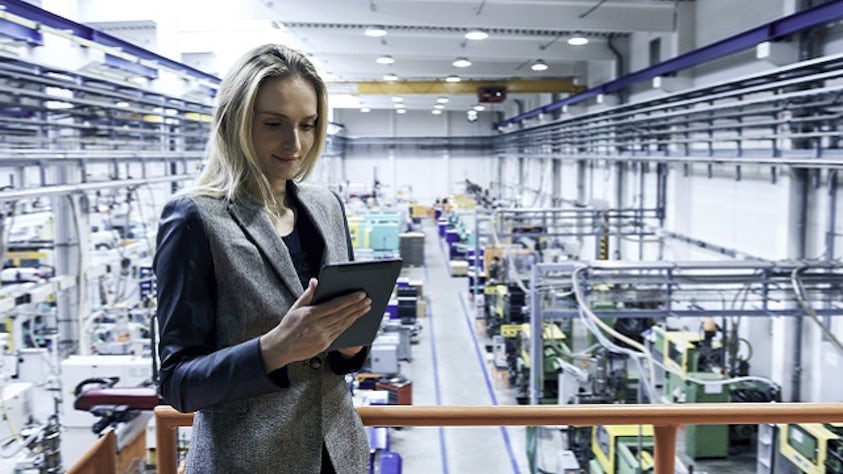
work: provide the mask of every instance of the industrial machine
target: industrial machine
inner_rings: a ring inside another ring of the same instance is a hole
[[[593,457],[588,464],[588,474],[645,474],[654,472],[654,462],[652,454],[654,448],[653,439],[653,429],[651,425],[600,425],[593,428],[591,442],[591,450]]]
[[[783,472],[790,473],[821,474],[838,474],[843,473],[843,423],[827,423],[823,424],[795,424],[779,425],[779,452],[783,460]]]
[[[518,388],[523,395],[518,397],[519,403],[527,403],[528,398],[527,393],[531,363],[530,353],[529,353],[531,333],[529,324],[501,325],[501,335],[509,342],[508,361],[510,380],[511,385]],[[546,323],[542,332],[543,356],[543,369],[544,391],[543,403],[557,403],[558,376],[565,354],[571,351],[564,345],[565,335],[556,324]]]

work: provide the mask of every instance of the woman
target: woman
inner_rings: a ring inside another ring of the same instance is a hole
[[[349,260],[352,251],[340,200],[327,189],[299,183],[311,172],[323,146],[327,127],[326,87],[311,64],[300,52],[278,45],[264,45],[249,52],[238,61],[221,83],[205,168],[196,187],[168,202],[160,219],[154,267],[157,276],[161,366],[160,389],[163,400],[183,412],[196,411],[187,464],[190,473],[359,473],[368,470],[368,440],[352,403],[344,374],[361,368],[368,350],[360,347],[325,352],[332,340],[372,307],[370,299],[360,292],[311,307],[320,264]]]

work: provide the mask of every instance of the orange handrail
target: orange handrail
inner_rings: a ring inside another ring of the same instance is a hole
[[[533,426],[556,425],[625,425],[654,424],[655,473],[674,473],[676,429],[684,424],[734,424],[843,422],[843,403],[713,403],[689,404],[550,405],[526,406],[373,406],[357,408],[366,426]],[[190,426],[193,422],[193,414],[181,414],[168,405],[155,408],[158,474],[175,474],[177,469],[176,448],[176,429],[181,426]]]
[[[117,438],[113,429],[109,428],[104,433],[88,451],[75,463],[68,469],[67,474],[93,474],[117,472]]]

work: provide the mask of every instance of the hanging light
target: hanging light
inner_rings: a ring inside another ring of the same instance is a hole
[[[382,37],[387,35],[386,29],[382,26],[372,26],[365,29],[364,35],[371,37]]]
[[[468,58],[464,57],[458,57],[452,63],[453,67],[464,68],[471,66],[471,62]]]
[[[390,65],[388,64],[392,64],[396,61],[389,55],[383,55],[376,58],[375,62],[379,64]]]
[[[457,83],[461,81],[460,77],[456,75],[450,75],[446,77],[445,81],[448,82],[453,83]]]
[[[392,73],[388,73],[383,76],[383,79],[386,81],[396,81],[398,80],[398,76],[396,74]]]
[[[588,44],[589,38],[583,33],[579,31],[576,31],[568,38],[567,43],[573,46],[580,46]]]
[[[538,59],[531,65],[531,69],[534,71],[543,71],[547,70],[549,66],[542,60]]]
[[[472,29],[465,33],[464,37],[469,40],[483,40],[489,37],[488,33],[480,29]]]

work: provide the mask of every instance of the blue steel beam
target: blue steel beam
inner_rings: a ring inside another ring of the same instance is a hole
[[[804,30],[843,19],[843,1],[834,0],[770,22],[660,63],[624,76],[579,93],[501,121],[493,125],[494,128],[520,122],[543,113],[550,113],[567,105],[571,105],[604,94],[608,94],[620,91],[636,83],[679,71],[753,47],[763,42],[776,40]]]
[[[18,41],[24,41],[30,45],[43,45],[43,37],[41,32],[4,19],[0,19],[0,35]]]
[[[1,0],[0,6],[9,13],[22,17],[39,24],[70,32],[76,36],[106,46],[119,48],[124,52],[146,60],[153,61],[167,68],[184,72],[194,77],[208,80],[216,84],[221,82],[220,78],[208,73],[173,60],[103,32],[47,11],[36,6],[20,0]]]

